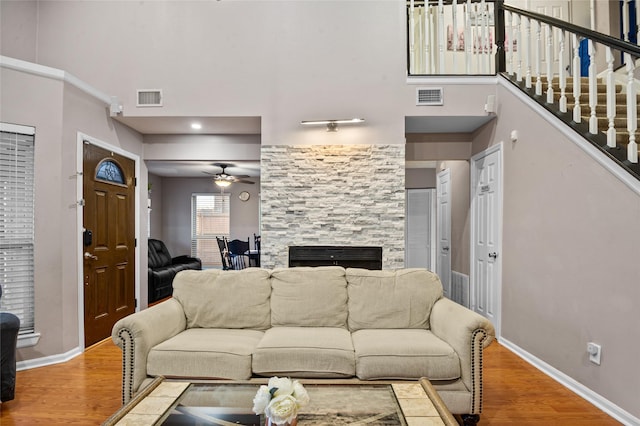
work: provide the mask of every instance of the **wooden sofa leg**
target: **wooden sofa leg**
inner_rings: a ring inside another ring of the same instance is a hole
[[[462,421],[463,426],[474,426],[479,422],[480,418],[481,417],[477,414],[463,414],[465,415],[461,415]]]

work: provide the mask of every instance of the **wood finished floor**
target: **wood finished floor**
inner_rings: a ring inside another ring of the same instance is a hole
[[[120,407],[121,351],[108,339],[92,347],[83,354],[66,363],[18,372],[16,396],[15,400],[1,404],[0,425],[98,425]],[[594,425],[603,426],[620,424],[608,415],[542,373],[507,349],[495,342],[485,350],[484,367],[484,407],[479,426],[517,425],[521,426],[534,425]]]

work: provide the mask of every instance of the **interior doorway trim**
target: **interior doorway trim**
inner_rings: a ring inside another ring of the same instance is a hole
[[[135,178],[138,183],[135,188],[135,238],[137,242],[135,249],[135,297],[137,302],[135,310],[139,312],[140,306],[140,219],[140,198],[141,194],[140,175],[140,156],[80,132],[77,133],[76,177],[76,196],[77,228],[76,242],[78,305],[78,332],[79,346],[82,352],[86,349],[84,342],[84,293],[83,244],[82,240],[83,228],[83,200],[84,188],[82,176],[83,176],[83,154],[84,140],[96,146],[128,158],[135,162]]]

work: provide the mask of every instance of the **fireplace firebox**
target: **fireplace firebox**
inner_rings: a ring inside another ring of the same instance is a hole
[[[346,246],[289,246],[289,267],[302,266],[329,266],[333,265],[337,266],[378,270],[382,270],[382,247]]]

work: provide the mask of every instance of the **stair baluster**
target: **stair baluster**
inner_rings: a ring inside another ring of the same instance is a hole
[[[465,47],[466,69],[467,74],[471,74],[472,54],[472,44],[471,40],[473,40],[472,36],[471,21],[471,0],[467,0],[465,11],[465,23],[466,21],[465,30],[465,41],[464,45]]]
[[[481,4],[480,2],[482,13],[481,12],[482,20],[481,19],[482,26],[482,40],[481,45],[482,69],[481,73],[485,74],[489,74],[491,71],[491,60],[493,53],[493,47],[490,42],[489,35],[489,12],[488,5],[485,0],[481,0]]]
[[[595,48],[593,40],[589,39],[588,42],[588,49],[590,62],[588,70],[589,84],[589,105],[590,109],[589,132],[594,135],[598,133],[598,126],[596,113],[597,99],[597,86],[596,65]]]
[[[616,107],[616,88],[614,78],[614,73],[613,68],[614,58],[611,47],[607,46],[606,49],[606,57],[607,67],[606,82],[607,104],[607,116],[608,120],[607,139],[607,145],[612,148],[616,147],[616,131],[615,127]]]
[[[514,70],[513,59],[514,55],[513,53],[516,41],[513,37],[513,12],[506,12],[507,14],[507,67],[507,71],[510,77],[513,77]]]
[[[458,7],[457,0],[453,0],[452,7],[452,37],[452,41],[453,57],[452,59],[453,69],[457,69],[457,62],[458,38],[458,34],[457,27],[458,29],[457,18],[457,11]]]
[[[638,121],[637,98],[637,94],[634,82],[634,58],[629,54],[624,54],[625,58],[627,75],[627,129],[629,133],[629,140],[627,148],[627,159],[632,163],[638,163],[638,145],[636,141],[637,121]]]
[[[439,71],[440,75],[445,74],[445,61],[444,57],[446,37],[445,31],[444,20],[444,9],[443,0],[439,0],[438,3],[438,49],[439,53],[438,57],[439,65]]]
[[[546,54],[547,82],[547,103],[551,104],[554,103],[553,77],[553,71],[552,67],[553,63],[553,34],[551,26],[545,23],[545,28],[546,32],[545,35],[547,40],[546,47]]]
[[[565,31],[558,28],[559,46],[559,55],[558,59],[559,71],[559,81],[560,93],[559,108],[562,113],[567,113],[566,81],[566,71],[564,62],[565,58]]]
[[[535,92],[537,96],[542,96],[542,83],[540,67],[541,63],[541,46],[542,38],[541,40],[542,26],[539,21],[535,21],[536,23],[536,30],[535,53],[535,63],[536,79]]]
[[[532,87],[532,82],[531,61],[532,63],[531,54],[531,19],[526,17],[525,24],[525,28],[524,33],[526,48],[526,69],[525,80],[526,88],[529,89]]]
[[[573,121],[577,123],[581,123],[581,107],[580,103],[581,89],[581,81],[579,47],[579,43],[578,38],[576,34],[572,34],[574,56],[573,54],[573,94],[574,98],[573,117]]]

